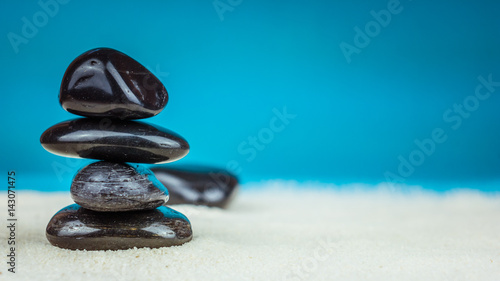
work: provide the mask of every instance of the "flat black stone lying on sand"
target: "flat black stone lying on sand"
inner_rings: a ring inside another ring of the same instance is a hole
[[[125,212],[97,212],[82,208],[77,203],[64,208],[55,214],[49,222],[46,229],[46,237],[52,245],[62,248],[74,250],[115,250],[146,247],[154,248],[180,245],[192,240],[192,229],[189,221],[183,214],[164,206],[151,210]]]
[[[166,205],[185,204],[190,204],[224,208],[231,202],[238,190],[238,180],[236,176],[225,170],[212,167],[202,166],[188,166],[181,168],[169,168],[165,165],[152,167],[151,170],[159,181],[169,190],[169,200]]]

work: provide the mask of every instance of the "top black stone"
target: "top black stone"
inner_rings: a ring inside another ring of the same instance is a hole
[[[105,117],[126,120],[148,118],[156,115],[161,112],[168,102],[168,94],[161,81],[142,65],[130,57],[116,50],[108,48],[98,48],[87,51],[71,62],[64,75],[60,89],[59,100],[62,107],[70,113],[88,117]]]

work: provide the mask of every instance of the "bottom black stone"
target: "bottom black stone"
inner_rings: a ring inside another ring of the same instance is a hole
[[[74,204],[62,209],[51,218],[46,229],[46,237],[52,245],[62,248],[74,250],[114,250],[145,247],[156,248],[180,245],[192,240],[192,230],[189,220],[182,214],[170,208],[162,206],[152,210],[121,212],[98,212],[89,210]]]

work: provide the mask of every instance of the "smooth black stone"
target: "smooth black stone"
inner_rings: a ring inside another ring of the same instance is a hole
[[[231,202],[238,190],[238,179],[228,171],[211,167],[197,166],[187,166],[183,168],[168,168],[164,167],[150,167],[157,179],[169,190],[169,200],[166,205],[185,204],[189,204],[210,206],[224,208]]]
[[[138,119],[152,117],[161,112],[168,102],[168,94],[161,81],[142,65],[130,57],[118,51],[108,48],[98,48],[87,51],[71,62],[64,75],[60,89],[59,100],[62,107],[70,113],[88,117],[106,117],[123,119]]]
[[[86,166],[79,171],[75,176],[71,185],[71,196],[74,202],[87,209],[104,212],[130,211],[135,210],[155,209],[168,201],[168,190],[159,182],[151,171],[143,166],[137,165],[132,166],[124,163],[117,163],[101,161]]]
[[[165,163],[175,161],[185,156],[189,151],[189,146],[186,140],[177,134],[166,129],[141,122],[103,119],[80,118],[59,123],[46,130],[41,136],[40,141],[43,147],[48,151],[54,154],[66,157],[98,159],[113,162],[155,163]]]
[[[83,208],[76,204],[64,208],[55,214],[48,223],[46,230],[46,237],[52,245],[62,248],[76,250],[114,250],[147,247],[154,248],[180,245],[192,240],[192,231],[190,222],[183,214],[164,206],[152,210],[125,212],[97,212]]]

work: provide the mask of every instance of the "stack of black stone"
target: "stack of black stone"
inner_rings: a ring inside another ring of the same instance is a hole
[[[82,168],[75,176],[71,185],[71,195],[76,204],[65,207],[53,216],[47,226],[46,235],[51,244],[65,249],[110,250],[146,247],[154,248],[184,244],[192,239],[192,230],[189,220],[182,214],[164,205],[169,199],[168,191],[149,169],[136,163],[154,164],[172,162],[184,157],[189,151],[189,146],[185,139],[173,132],[157,126],[130,120],[149,118],[161,112],[168,102],[168,93],[160,81],[142,65],[125,54],[109,48],[98,48],[86,52],[75,59],[69,66],[64,75],[60,90],[59,102],[66,111],[85,117],[60,123],[49,128],[41,135],[40,143],[48,151],[59,156],[102,160]]]

